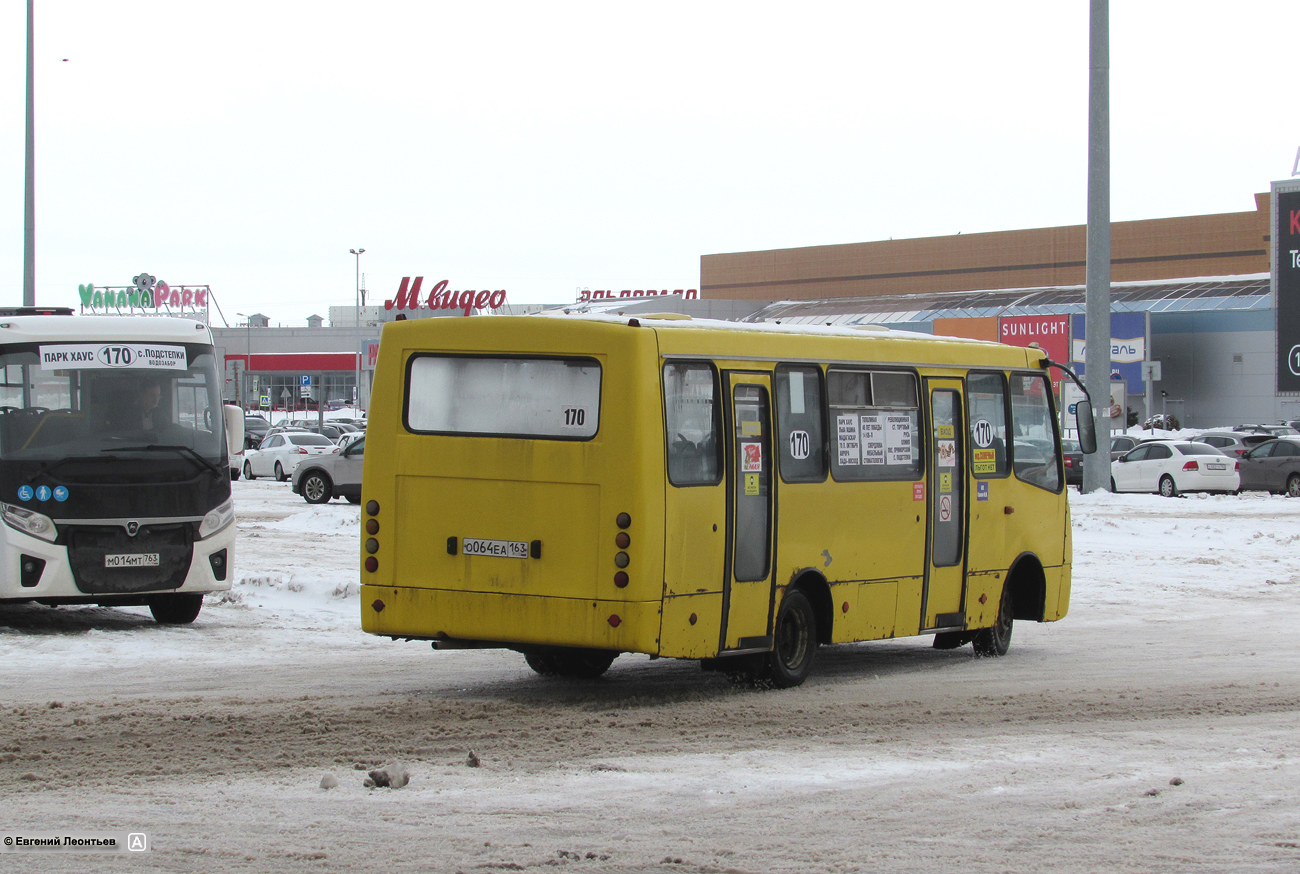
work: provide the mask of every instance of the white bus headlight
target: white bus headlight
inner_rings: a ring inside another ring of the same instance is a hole
[[[50,542],[54,542],[58,535],[56,527],[49,517],[23,507],[5,503],[1,505],[5,523],[15,529]]]
[[[206,538],[222,530],[234,522],[233,499],[230,499],[206,514],[200,526],[199,535],[201,539]]]

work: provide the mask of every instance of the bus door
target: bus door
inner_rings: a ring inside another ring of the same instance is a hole
[[[720,651],[771,649],[770,623],[773,601],[774,468],[771,433],[770,376],[750,373],[728,372],[723,375],[728,397],[727,423],[728,557],[724,586]]]
[[[956,379],[927,379],[931,427],[927,481],[929,528],[926,582],[922,600],[922,630],[964,627],[963,600],[966,530],[966,510],[962,382]]]

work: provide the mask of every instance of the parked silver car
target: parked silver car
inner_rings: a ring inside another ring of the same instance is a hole
[[[1274,438],[1267,433],[1249,433],[1234,431],[1209,431],[1192,438],[1192,442],[1202,443],[1215,447],[1226,455],[1235,458],[1240,458],[1255,447]]]
[[[362,438],[331,454],[313,457],[299,466],[293,475],[292,488],[294,493],[301,494],[308,503],[317,504],[325,503],[336,497],[341,497],[354,504],[359,503],[361,494],[364,442]]]

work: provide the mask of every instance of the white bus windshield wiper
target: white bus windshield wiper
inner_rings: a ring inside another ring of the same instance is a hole
[[[140,452],[160,450],[174,451],[190,457],[198,462],[205,468],[218,476],[222,475],[222,471],[201,454],[190,447],[183,445],[150,444],[143,446],[117,447],[101,450],[103,452]]]

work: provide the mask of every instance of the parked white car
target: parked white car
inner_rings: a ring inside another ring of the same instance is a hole
[[[1240,488],[1239,463],[1216,448],[1205,444],[1189,441],[1162,440],[1143,443],[1112,462],[1112,490],[1116,492],[1134,492],[1157,493],[1172,498],[1183,492],[1235,492]]]
[[[252,480],[260,476],[274,476],[277,481],[287,481],[301,462],[311,456],[333,453],[337,446],[328,438],[315,433],[293,431],[269,435],[256,450],[246,450],[244,454],[243,474],[246,479]]]

